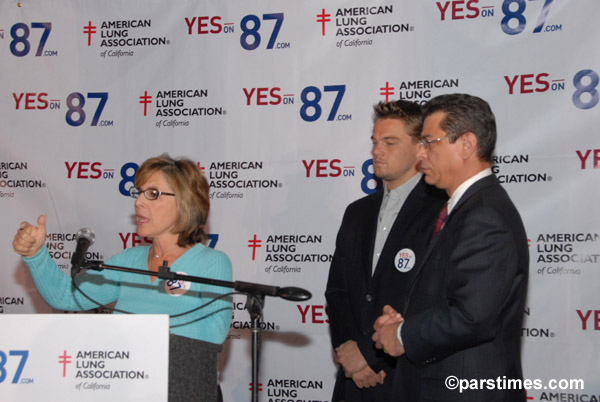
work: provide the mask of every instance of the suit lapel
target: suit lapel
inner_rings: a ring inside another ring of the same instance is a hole
[[[375,275],[381,272],[382,265],[388,263],[399,250],[395,250],[396,245],[403,242],[403,236],[406,232],[406,228],[410,226],[419,215],[424,206],[425,190],[425,185],[422,179],[410,193],[401,208],[395,220],[389,233],[383,248],[375,270]]]
[[[494,185],[500,185],[495,175],[492,174],[481,179],[468,188],[466,192],[462,196],[449,214],[444,227],[447,227],[451,224],[452,218],[461,209],[468,199],[478,192],[487,187]],[[423,267],[435,248],[441,234],[441,231],[432,239],[421,261],[416,268],[416,273],[409,289],[407,302],[405,304],[405,312],[410,302],[410,296],[416,282],[420,277],[422,268]]]

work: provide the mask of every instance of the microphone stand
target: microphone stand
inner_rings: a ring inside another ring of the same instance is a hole
[[[312,296],[310,292],[301,288],[293,287],[281,287],[238,281],[233,282],[180,274],[171,271],[167,261],[163,261],[157,272],[110,265],[106,265],[103,261],[84,260],[81,266],[73,266],[71,272],[73,278],[83,269],[91,269],[99,271],[106,269],[150,276],[156,276],[161,279],[170,280],[181,280],[230,288],[246,294],[247,300],[245,307],[249,313],[251,320],[252,346],[252,402],[258,402],[258,378],[262,329],[261,325],[265,296],[279,297],[291,301],[302,301],[309,300]]]

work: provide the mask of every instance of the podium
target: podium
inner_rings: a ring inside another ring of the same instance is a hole
[[[3,401],[48,401],[83,400],[92,402],[101,401],[213,402],[217,400],[217,356],[220,346],[204,342],[169,334],[169,320],[168,315],[68,314],[17,314],[0,316],[0,393]]]

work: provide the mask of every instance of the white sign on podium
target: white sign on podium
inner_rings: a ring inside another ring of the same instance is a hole
[[[168,315],[39,314],[21,315],[0,315],[0,393],[3,401],[65,401],[84,400],[89,402],[104,401],[168,401],[169,329]]]

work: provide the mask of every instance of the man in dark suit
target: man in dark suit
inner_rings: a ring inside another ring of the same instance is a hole
[[[396,398],[407,402],[426,401],[458,401],[517,402],[526,401],[525,390],[518,387],[518,380],[523,380],[520,355],[521,330],[527,284],[529,260],[527,238],[519,213],[490,169],[496,138],[495,118],[488,104],[479,98],[461,93],[435,97],[425,106],[425,119],[418,156],[426,182],[445,190],[449,196],[447,216],[418,268],[403,311],[386,306],[383,315],[377,319],[373,340],[391,356],[406,356],[411,364],[403,366],[404,372],[396,374],[416,379],[410,384],[404,383]],[[395,310],[404,312],[402,318]]]
[[[422,124],[422,107],[406,100],[377,104],[374,109],[374,125],[372,135],[372,155],[375,175],[383,181],[383,188],[373,194],[353,202],[347,208],[337,237],[336,248],[330,269],[326,292],[332,343],[340,366],[332,402],[345,401],[383,402],[390,400],[394,366],[396,361],[375,348],[371,338],[374,323],[385,303],[403,309],[403,299],[414,274],[413,268],[419,263],[431,238],[436,217],[447,198],[445,193],[423,182],[416,157]]]

